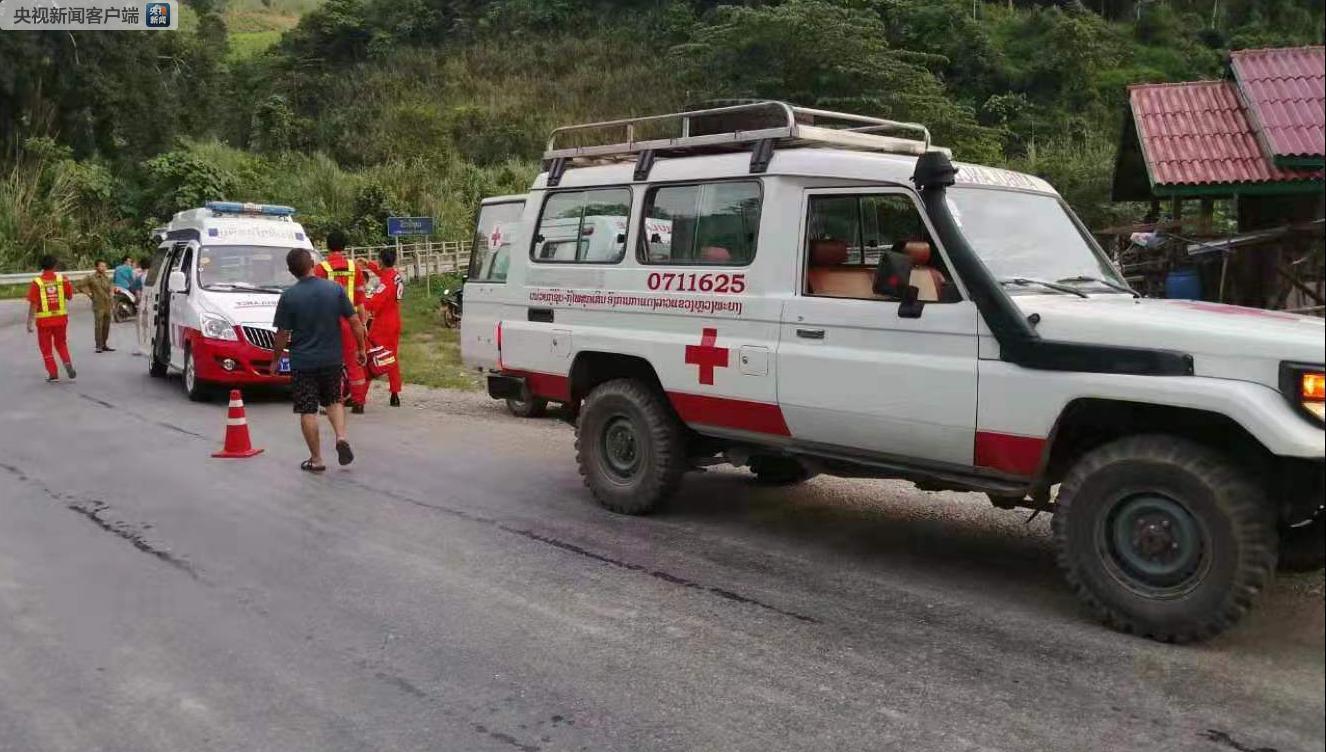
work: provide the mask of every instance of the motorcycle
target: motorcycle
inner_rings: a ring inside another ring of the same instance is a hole
[[[122,287],[115,287],[113,295],[112,317],[114,322],[119,323],[136,319],[138,307],[138,299],[136,294]]]
[[[440,297],[439,313],[442,325],[446,328],[458,328],[462,318],[463,294],[463,287],[454,291],[449,288],[443,290]]]

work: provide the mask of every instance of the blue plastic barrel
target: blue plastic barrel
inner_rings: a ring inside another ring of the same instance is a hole
[[[1198,269],[1190,267],[1172,269],[1168,274],[1165,281],[1165,297],[1171,299],[1177,299],[1200,300],[1202,291],[1201,278]]]

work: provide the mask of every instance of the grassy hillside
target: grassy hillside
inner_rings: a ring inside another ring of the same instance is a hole
[[[232,60],[244,60],[265,51],[277,43],[284,33],[297,25],[301,17],[320,6],[322,0],[227,0],[224,5],[223,17],[228,31],[228,57]]]
[[[1114,223],[1136,209],[1109,202],[1109,187],[1128,83],[1219,77],[1229,49],[1321,43],[1323,0],[1098,0],[1089,3],[1040,0],[783,0],[727,5],[707,0],[230,0],[188,0],[179,35],[84,35],[74,48],[63,34],[0,35],[0,85],[0,110],[24,115],[0,120],[0,268],[29,267],[41,252],[55,252],[75,263],[116,248],[140,249],[150,228],[177,210],[215,197],[293,204],[315,237],[341,226],[356,243],[381,243],[389,214],[435,215],[441,237],[463,237],[478,197],[523,190],[534,173],[548,131],[557,125],[664,111],[712,98],[758,97],[925,122],[959,159],[1013,167],[1049,178],[1090,225]]]

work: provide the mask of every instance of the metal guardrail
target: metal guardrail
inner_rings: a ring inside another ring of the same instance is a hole
[[[10,274],[0,274],[0,286],[26,284],[40,274],[40,271],[32,271]],[[78,280],[88,276],[92,275],[94,270],[87,270],[69,271],[61,270],[60,273],[70,280]]]
[[[431,296],[431,277],[451,273],[463,275],[467,273],[472,249],[472,240],[457,241],[426,241],[417,243],[346,247],[346,254],[353,259],[376,259],[378,252],[389,248],[397,251],[396,269],[407,280],[424,279],[427,292]]]
[[[348,247],[345,252],[353,259],[375,259],[380,250],[390,248],[397,250],[397,269],[408,280],[423,279],[447,273],[465,274],[468,270],[472,241],[429,241],[397,245],[363,246]],[[35,270],[26,272],[0,275],[0,286],[26,284],[41,273]],[[94,270],[61,271],[62,275],[73,281],[92,275]]]

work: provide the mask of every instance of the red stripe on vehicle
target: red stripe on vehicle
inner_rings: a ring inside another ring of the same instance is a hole
[[[569,377],[564,375],[512,370],[504,370],[503,375],[524,378],[533,396],[553,401],[566,402],[570,400],[570,386]]]
[[[791,436],[780,407],[773,404],[668,391],[667,396],[681,420],[688,424],[717,427],[778,436]],[[524,378],[533,396],[553,401],[568,402],[571,397],[569,376],[508,369],[501,372],[506,376]]]
[[[1033,476],[1039,471],[1046,442],[1045,438],[1015,435],[992,432],[978,431],[975,436],[975,465],[998,470],[1020,476]]]
[[[781,436],[791,436],[790,431],[779,406],[772,404],[669,391],[668,396],[677,413],[683,421],[690,424],[716,427]]]

